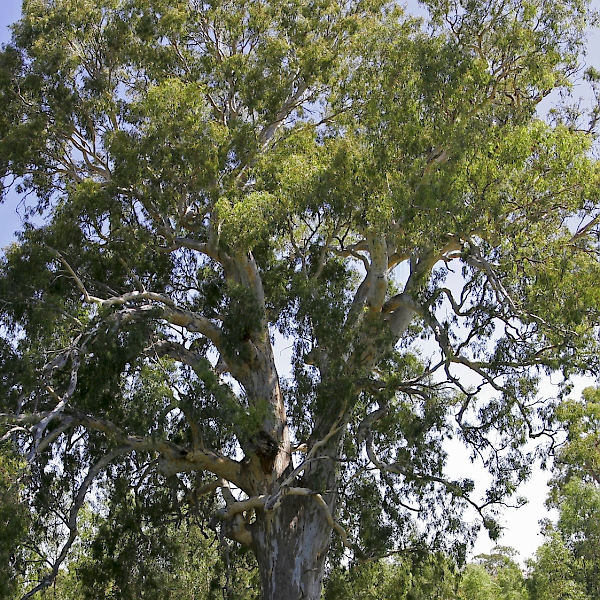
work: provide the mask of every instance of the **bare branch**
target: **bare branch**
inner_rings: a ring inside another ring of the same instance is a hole
[[[47,427],[51,421],[55,419],[63,412],[74,393],[76,388],[78,377],[78,372],[81,360],[78,351],[71,352],[72,362],[70,381],[67,389],[61,398],[48,385],[47,388],[50,393],[58,399],[58,403],[52,411],[41,419],[38,424],[34,427],[33,434],[33,442],[32,447],[27,457],[27,461],[31,461],[36,454],[40,451],[40,441]]]

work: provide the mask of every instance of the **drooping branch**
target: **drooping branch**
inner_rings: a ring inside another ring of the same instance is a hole
[[[242,489],[246,488],[242,475],[242,464],[230,458],[221,456],[210,450],[197,448],[190,451],[169,441],[161,440],[151,436],[141,437],[128,434],[121,428],[109,420],[104,418],[91,416],[69,408],[58,413],[51,411],[40,413],[26,413],[19,415],[8,413],[0,413],[0,422],[20,424],[31,436],[35,434],[37,424],[51,417],[61,423],[59,429],[64,432],[69,428],[80,426],[105,434],[109,438],[133,451],[144,452],[156,452],[160,454],[159,465],[159,470],[166,475],[174,474],[179,472],[208,471]],[[46,437],[40,437],[37,447],[47,447]],[[25,427],[29,423],[34,424],[33,431]],[[55,432],[50,432],[50,436],[56,437]]]
[[[242,342],[246,351],[243,357],[231,353],[231,347],[227,345],[222,329],[211,320],[198,313],[180,307],[169,297],[162,294],[145,291],[137,291],[101,298],[89,294],[80,278],[61,256],[61,260],[80,288],[85,300],[105,308],[122,307],[105,318],[113,329],[119,329],[126,323],[141,319],[152,320],[163,320],[193,333],[200,333],[210,340],[225,359],[232,374],[241,384],[254,402],[268,397],[272,409],[262,425],[267,436],[280,449],[275,460],[280,473],[287,467],[289,439],[284,406],[277,375],[265,316],[258,322],[250,333],[250,338]],[[246,288],[265,315],[265,294],[259,268],[251,253],[237,252],[231,257],[233,273],[227,275]],[[168,352],[176,353],[179,359],[196,367],[200,366],[197,358],[184,349],[172,346]],[[189,470],[186,462],[174,468]],[[256,364],[261,366],[257,374]]]
[[[405,292],[395,296],[384,305],[384,310],[389,311],[392,315],[400,308],[404,305],[415,314],[420,316],[429,327],[432,332],[441,351],[443,356],[442,361],[444,363],[447,376],[454,383],[459,384],[457,379],[450,374],[449,367],[451,363],[463,365],[479,375],[484,381],[488,383],[497,391],[501,391],[502,387],[495,381],[491,374],[485,371],[485,363],[470,360],[464,356],[460,355],[452,345],[446,330],[429,307],[419,304],[409,295]],[[463,386],[459,385],[459,389],[464,390]]]
[[[373,436],[372,432],[368,430],[365,435],[365,444],[368,458],[375,467],[383,472],[401,476],[410,479],[440,484],[444,487],[454,496],[462,499],[473,508],[477,511],[485,525],[489,521],[489,517],[485,513],[485,509],[490,506],[500,504],[508,506],[505,502],[501,502],[499,499],[491,498],[481,504],[472,500],[467,491],[455,481],[450,481],[444,478],[432,474],[422,473],[409,469],[401,463],[397,462],[393,463],[386,463],[379,459],[374,447]]]
[[[67,524],[69,535],[66,541],[63,545],[58,556],[54,562],[50,572],[31,590],[22,596],[21,600],[26,600],[41,591],[48,588],[54,581],[58,573],[60,567],[66,558],[72,545],[76,539],[78,534],[77,527],[77,520],[79,512],[84,503],[86,495],[92,483],[99,473],[103,470],[116,458],[134,450],[131,446],[127,445],[118,448],[107,454],[99,461],[89,469],[87,474],[79,489],[69,512],[69,518]]]

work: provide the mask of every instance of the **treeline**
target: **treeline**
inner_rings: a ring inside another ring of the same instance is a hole
[[[55,584],[39,596],[43,598],[65,600],[95,600],[99,599],[132,600],[143,598],[149,600],[260,600],[258,573],[253,556],[219,540],[217,536],[204,536],[198,527],[178,526],[158,544],[133,526],[135,518],[132,513],[114,530],[109,522],[117,515],[110,515],[106,521],[94,515],[84,526],[101,528],[101,535],[92,543],[85,534],[76,557],[57,579]],[[569,545],[557,529],[550,528],[544,543],[523,569],[516,561],[516,550],[498,545],[490,554],[481,555],[459,569],[453,559],[441,553],[409,557],[400,557],[350,566],[337,566],[330,571],[324,587],[323,600],[339,600],[350,598],[369,600],[592,600],[598,599],[598,569],[576,549]],[[13,583],[0,591],[0,597],[10,600],[20,599],[26,582],[13,579]]]
[[[557,407],[556,418],[567,437],[554,451],[553,473],[547,505],[558,510],[558,520],[542,522],[544,542],[522,568],[517,561],[517,551],[502,545],[462,566],[453,557],[439,552],[414,551],[360,564],[345,565],[340,554],[333,556],[323,592],[323,600],[354,598],[372,600],[600,600],[600,389],[587,388],[581,401],[567,400]],[[111,492],[99,485],[92,504],[87,504],[78,517],[79,538],[66,568],[61,571],[54,584],[39,596],[64,600],[116,599],[121,600],[259,600],[259,577],[253,554],[229,541],[208,517],[211,508],[196,499],[195,513],[172,514],[163,520],[155,518],[173,498],[161,497],[152,481],[141,478],[138,488],[127,485],[133,475],[125,470],[106,479]],[[54,544],[65,524],[47,501],[27,488],[28,469],[23,461],[6,445],[1,448],[0,475],[0,599],[17,600],[49,567],[40,557],[52,555]],[[179,498],[180,506],[189,505],[190,498]]]

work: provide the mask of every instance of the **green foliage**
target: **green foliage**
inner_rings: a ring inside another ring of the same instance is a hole
[[[25,558],[26,554],[23,545],[30,522],[30,516],[22,494],[22,479],[26,467],[23,460],[6,444],[1,444],[0,449],[0,538],[3,542],[0,546],[0,563],[2,567],[0,571],[0,598],[10,600],[19,588],[20,578],[24,573]]]
[[[477,564],[468,564],[462,574],[460,585],[459,597],[468,600],[495,600],[498,591],[498,587],[491,574],[487,571],[483,565]]]
[[[571,478],[568,482],[561,486],[560,491],[551,495],[549,504],[559,509],[559,518],[556,526],[557,532],[573,556],[574,572],[575,579],[585,585],[585,589],[590,598],[600,598],[600,573],[599,569],[600,549],[600,521],[598,516],[600,509],[600,490],[597,484],[582,481],[576,478]]]
[[[592,152],[596,111],[558,112],[546,123],[535,114],[540,101],[554,91],[567,91],[578,71],[586,28],[594,18],[584,0],[425,0],[425,19],[413,18],[395,2],[381,0],[100,0],[27,0],[10,42],[0,52],[0,180],[27,198],[28,214],[45,218],[43,226],[27,224],[0,262],[0,430],[32,461],[23,489],[33,515],[28,534],[40,542],[29,558],[28,585],[48,586],[71,548],[79,553],[64,584],[85,597],[159,597],[162,589],[184,597],[175,575],[190,564],[203,594],[215,594],[181,538],[204,542],[172,522],[194,517],[258,553],[264,586],[277,563],[275,530],[291,542],[308,531],[330,538],[332,517],[340,520],[347,534],[333,537],[334,558],[375,562],[353,570],[333,569],[327,594],[418,598],[451,597],[449,554],[460,563],[480,526],[497,536],[497,508],[532,471],[527,441],[550,432],[553,406],[538,396],[538,383],[547,372],[568,376],[599,369],[598,220],[600,170]],[[594,479],[595,399],[589,396],[585,416],[577,406],[563,405],[571,437],[562,454],[587,486]],[[475,587],[504,600],[522,596],[522,580],[511,558],[501,555],[466,569],[461,593],[470,598]],[[473,480],[447,477],[447,441],[460,440],[491,474],[489,489],[477,499]],[[567,486],[563,528],[571,551],[581,552],[567,523],[595,506],[589,490]],[[297,527],[270,527],[292,504],[315,521]],[[103,494],[99,508],[86,515],[88,539],[76,543],[79,513],[94,494]],[[314,578],[318,589],[329,541],[298,577]],[[291,349],[289,373],[278,365],[275,339]],[[375,561],[397,553],[425,555],[421,563]],[[250,582],[238,571],[228,578],[231,598]],[[46,551],[58,558],[48,573],[37,567]],[[213,567],[228,571],[223,558],[206,550]],[[240,566],[250,559],[221,543]],[[464,518],[468,507],[478,510],[478,519]],[[589,117],[591,128],[576,125]]]
[[[391,598],[401,600],[451,600],[457,598],[464,600],[529,600],[528,584],[532,584],[531,580],[526,580],[522,570],[513,558],[516,552],[510,548],[496,547],[490,555],[480,555],[459,571],[451,558],[443,553],[417,555],[391,560],[384,560],[346,568],[338,567],[332,570],[325,585],[324,600],[334,600],[351,597],[368,599]]]
[[[567,439],[556,453],[553,468],[553,476],[547,506],[559,510],[559,519],[554,527],[549,526],[547,546],[555,545],[560,548],[565,565],[563,570],[569,570],[574,584],[584,590],[588,597],[595,599],[600,597],[600,573],[598,569],[600,553],[600,490],[598,444],[599,439],[600,411],[597,388],[585,388],[581,400],[566,399],[556,409],[556,418],[566,427]]]
[[[449,600],[455,597],[456,587],[456,573],[452,560],[441,553],[433,554],[425,554],[421,556],[404,557],[391,560],[385,559],[369,563],[353,565],[349,568],[335,567],[329,575],[324,588],[323,600],[340,600],[345,598],[354,597],[366,600],[377,600],[381,598],[388,598],[392,600]]]
[[[580,567],[577,560],[565,545],[558,532],[549,530],[546,541],[536,552],[535,559],[528,564],[531,571],[530,582],[531,600],[544,600],[554,598],[568,600],[585,600],[590,597],[586,594],[585,585],[575,576]]]
[[[468,565],[461,575],[459,589],[459,597],[470,598],[474,600],[483,600],[487,597],[491,600],[528,600],[529,596],[523,571],[513,558],[518,553],[511,548],[499,546],[494,548],[491,554],[477,556],[475,562]]]
[[[141,507],[131,500],[127,505],[113,506],[105,518],[88,509],[81,517],[81,540],[65,573],[60,575],[52,593],[62,600],[81,600],[103,598],[147,598],[197,600],[220,600],[224,595],[231,600],[257,600],[256,565],[248,554],[230,547],[224,548],[213,532],[203,534],[197,524],[189,521],[167,524],[160,532],[150,531]]]
[[[405,600],[407,587],[410,581],[410,574],[406,564],[402,562],[387,563],[382,561],[346,568],[336,567],[329,576],[325,585],[323,595],[323,600],[336,600],[351,597],[363,598],[367,600],[373,600],[384,597],[396,600]]]
[[[555,489],[559,490],[562,483],[568,482],[572,477],[587,483],[599,483],[600,460],[597,449],[600,438],[600,389],[591,387],[584,389],[582,400],[566,400],[560,404],[556,412],[556,418],[564,424],[568,435],[566,444],[559,450],[555,462]]]

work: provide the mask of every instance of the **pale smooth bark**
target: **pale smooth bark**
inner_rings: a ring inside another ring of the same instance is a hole
[[[259,566],[262,588],[262,600],[319,600],[321,593],[325,561],[331,539],[332,529],[327,519],[327,515],[314,496],[286,495],[276,510],[259,510],[253,528],[253,542]]]

